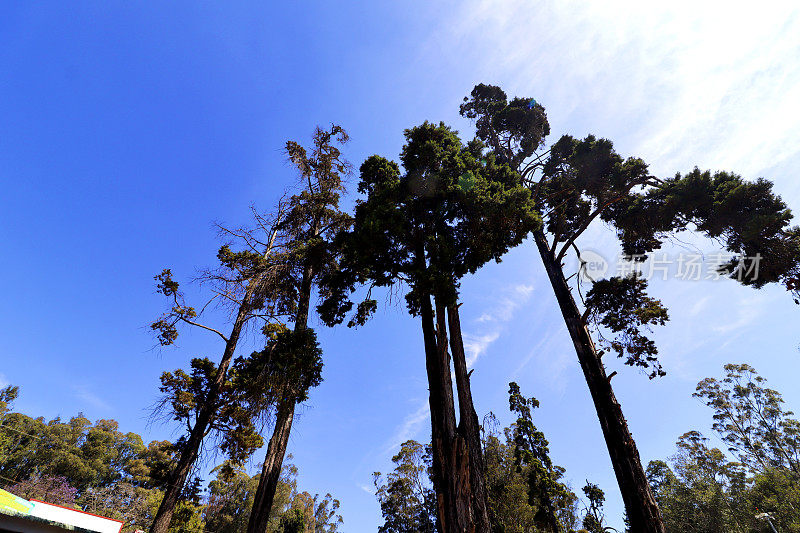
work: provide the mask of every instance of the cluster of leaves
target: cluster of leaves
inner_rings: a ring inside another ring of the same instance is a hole
[[[539,402],[534,398],[525,398],[521,393],[518,385],[513,382],[509,384],[509,406],[512,413],[518,415],[511,432],[514,445],[513,449],[516,469],[527,477],[527,489],[528,503],[537,510],[534,516],[534,521],[540,529],[557,532],[562,528],[556,512],[558,508],[568,506],[569,502],[574,499],[574,494],[559,480],[564,474],[563,468],[554,466],[549,455],[548,442],[543,433],[535,427],[532,417],[532,409],[538,408]]]
[[[628,197],[633,189],[648,184],[656,184],[657,180],[650,175],[646,163],[638,158],[623,159],[614,149],[611,141],[590,136],[579,140],[565,134],[551,147],[549,157],[543,162],[541,179],[535,185],[536,198],[545,216],[546,229],[553,237],[553,246],[563,242],[558,258],[563,257],[571,244],[600,216],[608,222],[615,222],[610,216],[613,206]]]
[[[437,529],[437,516],[436,497],[430,481],[432,464],[430,448],[410,439],[401,444],[398,453],[391,459],[396,468],[384,479],[378,471],[374,475],[374,482],[376,493],[385,522],[378,529],[379,533],[434,533]]]
[[[159,408],[167,408],[173,419],[187,426],[190,432],[200,411],[209,401],[213,401],[214,416],[209,426],[209,431],[214,432],[222,452],[235,461],[243,461],[264,444],[258,427],[259,413],[254,413],[242,400],[246,388],[250,386],[245,377],[235,372],[228,373],[217,394],[211,399],[210,392],[219,372],[217,365],[208,358],[195,358],[190,361],[191,372],[187,373],[180,369],[162,374],[160,388],[162,399]]]
[[[595,282],[587,295],[585,302],[589,320],[598,328],[601,345],[615,352],[628,365],[649,370],[649,377],[663,376],[665,373],[657,357],[658,352],[656,344],[644,334],[653,325],[664,325],[669,318],[667,311],[660,301],[651,297],[646,294],[647,280],[636,274],[624,277],[614,277]],[[611,331],[615,336],[609,340],[603,336],[601,328]],[[601,356],[603,351],[598,352]]]
[[[379,156],[371,156],[361,165],[358,191],[367,197],[357,200],[353,230],[339,239],[342,255],[343,273],[326,284],[328,298],[319,308],[321,317],[328,324],[340,323],[353,306],[347,297],[357,284],[384,287],[403,281],[411,288],[406,297],[410,313],[418,314],[421,296],[436,294],[444,305],[455,302],[460,279],[466,274],[474,272],[489,260],[499,261],[505,252],[523,241],[540,224],[530,194],[521,184],[509,166],[498,161],[494,155],[485,153],[481,142],[462,144],[456,132],[444,125],[427,123],[405,131],[406,143],[401,153],[402,173],[398,164]],[[375,308],[375,302],[369,298],[358,307],[353,324],[362,323]]]
[[[590,533],[605,533],[603,507],[605,499],[604,491],[597,485],[587,481],[585,486],[582,489],[587,501],[587,511],[583,519],[582,523],[584,530]]]
[[[469,97],[465,97],[460,109],[461,115],[476,121],[476,137],[493,148],[498,155],[512,168],[518,168],[524,160],[544,145],[544,140],[550,132],[549,124],[542,105],[529,98],[514,98],[509,102],[505,93],[498,87],[479,83],[472,91]]]
[[[670,461],[651,461],[647,471],[651,486],[661,508],[668,530],[692,532],[719,531],[764,532],[771,531],[770,526],[755,516],[768,512],[775,527],[782,531],[800,531],[800,477],[797,472],[797,461],[800,445],[797,436],[798,421],[792,418],[792,413],[783,409],[780,394],[766,387],[765,380],[748,365],[729,364],[725,366],[727,376],[721,380],[709,378],[699,382],[697,394],[714,412],[712,428],[728,446],[728,451],[710,447],[707,438],[697,431],[691,431],[681,436],[677,444],[678,452]]]
[[[699,383],[694,396],[700,398],[714,411],[712,427],[729,447],[729,451],[736,454],[741,462],[754,470],[779,467],[793,473],[800,482],[800,422],[793,417],[794,413],[783,409],[783,400],[780,393],[765,386],[767,381],[748,364],[726,364],[726,376],[721,380],[707,378]]]
[[[351,166],[342,155],[340,147],[348,141],[349,137],[343,128],[334,124],[328,131],[319,128],[315,131],[311,153],[298,143],[289,140],[286,145],[286,154],[298,170],[303,187],[301,192],[290,197],[287,207],[287,214],[279,228],[285,240],[292,244],[285,260],[292,268],[294,279],[303,279],[304,269],[312,264],[315,276],[320,277],[338,270],[338,251],[334,244],[335,236],[349,228],[352,222],[350,215],[340,210],[340,199],[345,190],[345,178],[351,173]]]
[[[283,327],[278,327],[271,331],[267,345],[262,351],[253,352],[248,358],[238,357],[234,365],[234,375],[242,382],[239,406],[247,405],[251,411],[264,410],[281,398],[294,398],[297,404],[307,401],[309,390],[322,383],[322,351],[313,328],[290,329]]]
[[[625,253],[634,256],[641,255],[658,248],[669,235],[679,231],[692,228],[708,237],[722,242],[734,256],[721,270],[740,282],[758,288],[768,283],[782,282],[791,290],[790,284],[797,274],[797,266],[800,259],[800,229],[789,226],[793,215],[782,199],[772,191],[772,183],[764,179],[749,181],[734,173],[702,171],[696,168],[685,175],[678,174],[673,178],[661,181],[658,186],[626,197],[612,206],[604,216],[604,220],[614,221]],[[760,257],[757,270],[752,262],[754,257]]]

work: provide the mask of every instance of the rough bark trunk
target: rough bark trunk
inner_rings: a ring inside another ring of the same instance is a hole
[[[561,267],[548,247],[545,235],[540,231],[534,233],[534,237],[574,346],[595,406],[626,510],[632,533],[665,533],[662,516],[650,489],[645,473],[642,467],[638,451],[597,351],[569,289]]]
[[[250,304],[253,282],[251,282],[239,307],[230,335],[226,341],[226,346],[215,377],[205,403],[201,408],[191,432],[189,438],[181,451],[176,467],[170,474],[164,496],[155,517],[150,529],[150,533],[167,533],[176,506],[189,473],[199,454],[200,447],[214,416],[221,386],[225,381],[230,364],[244,324],[250,311]]]
[[[459,410],[459,423],[458,432],[463,438],[467,446],[469,462],[469,473],[471,492],[472,515],[474,520],[476,531],[489,531],[491,527],[485,478],[485,465],[483,455],[479,420],[473,402],[469,377],[463,343],[458,305],[449,305],[447,311],[451,349],[458,396]]]
[[[277,412],[275,427],[269,443],[247,529],[247,533],[266,533],[273,503],[281,472],[293,420],[296,402],[295,396],[291,395],[281,399]],[[295,321],[295,331],[307,328],[314,271],[312,265],[308,264],[305,267],[299,293],[298,309]]]
[[[200,414],[179,457],[178,463],[168,478],[164,496],[150,530],[153,533],[167,533],[175,507],[178,503],[188,475],[197,458],[202,441],[210,421],[209,413],[203,410]]]
[[[424,295],[421,300],[421,317],[426,356],[426,364],[429,386],[429,402],[431,414],[434,485],[437,497],[437,508],[440,532],[445,533],[460,533],[474,531],[470,511],[471,501],[468,466],[468,457],[464,441],[457,433],[445,320],[443,307],[437,305],[436,314],[434,314],[429,295]]]
[[[248,525],[248,533],[266,533],[269,519],[285,456],[294,415],[295,405],[294,398],[284,399],[278,410],[274,432],[268,444],[268,448]]]

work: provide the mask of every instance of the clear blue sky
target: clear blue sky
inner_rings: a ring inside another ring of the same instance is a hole
[[[32,415],[112,418],[149,439],[174,436],[172,427],[146,423],[161,371],[182,366],[193,356],[219,357],[221,346],[202,331],[184,335],[177,348],[158,351],[145,326],[164,309],[151,277],[166,266],[181,280],[213,262],[218,241],[211,222],[242,223],[252,202],[265,210],[295,177],[280,153],[287,138],[307,142],[316,124],[341,123],[353,137],[346,154],[356,165],[373,152],[396,158],[404,129],[426,120],[444,120],[468,135],[471,127],[457,116],[458,103],[477,81],[495,83],[545,104],[555,134],[609,136],[622,154],[642,156],[663,177],[697,166],[771,178],[795,211],[800,210],[798,138],[800,134],[800,18],[789,2],[759,12],[719,2],[678,2],[652,9],[634,2],[585,3],[467,2],[100,2],[3,2],[0,8],[0,234],[5,260],[0,263],[0,382],[22,386],[17,408]],[[401,306],[384,309],[365,329],[322,330],[326,382],[312,393],[289,443],[305,489],[341,498],[347,532],[375,531],[380,513],[370,489],[372,471],[385,470],[397,444],[406,438],[427,439],[426,387],[419,328]],[[587,478],[606,489],[611,523],[620,524],[621,504],[586,386],[533,249],[528,243],[464,283],[463,323],[474,362],[474,394],[480,415],[492,410],[508,423],[506,392],[509,379],[542,401],[536,421],[550,439],[552,454],[578,490]],[[657,335],[668,377],[654,382],[627,368],[613,381],[645,461],[672,455],[676,438],[688,429],[708,429],[711,414],[690,396],[698,379],[719,374],[725,361],[750,362],[799,410],[797,317],[800,311],[779,288],[751,291],[728,283],[669,282],[654,286],[674,317]],[[599,226],[581,245],[613,256],[613,239]],[[258,345],[252,338],[242,352]]]

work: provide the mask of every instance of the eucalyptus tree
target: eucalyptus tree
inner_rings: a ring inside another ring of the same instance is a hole
[[[336,124],[327,129],[316,128],[310,151],[292,140],[286,144],[286,155],[298,172],[300,190],[288,198],[284,215],[277,229],[285,249],[281,255],[284,319],[267,330],[269,341],[264,350],[241,362],[242,373],[249,375],[252,383],[263,383],[262,391],[257,386],[247,401],[255,406],[264,400],[262,396],[267,389],[275,400],[275,415],[274,430],[269,442],[248,526],[248,533],[265,533],[281,473],[296,406],[307,399],[309,390],[321,382],[321,351],[314,330],[309,327],[310,306],[319,279],[338,271],[338,250],[333,244],[334,236],[348,228],[352,218],[339,207],[350,165],[341,152],[341,147],[350,139],[344,129]]]
[[[726,376],[722,379],[706,378],[700,382],[694,395],[714,410],[712,427],[744,466],[755,472],[764,472],[771,469],[784,473],[793,485],[800,489],[800,421],[794,418],[794,413],[785,409],[782,395],[777,391],[766,386],[766,379],[759,375],[754,368],[746,364],[725,364]]]
[[[612,387],[601,358],[606,351],[615,352],[628,365],[645,369],[651,378],[663,374],[655,344],[642,333],[650,326],[664,323],[669,317],[659,301],[646,296],[646,280],[636,276],[618,277],[595,283],[580,310],[566,277],[563,262],[573,250],[581,261],[578,240],[594,221],[602,221],[615,229],[624,253],[633,261],[642,261],[668,237],[687,229],[722,242],[733,257],[719,268],[741,283],[759,288],[768,283],[780,283],[795,292],[800,254],[800,230],[789,226],[792,216],[784,202],[772,192],[772,184],[762,178],[752,183],[733,173],[694,170],[665,180],[652,176],[644,160],[619,156],[610,141],[590,135],[580,140],[565,134],[547,150],[543,150],[550,127],[543,106],[530,98],[509,98],[498,86],[478,84],[460,107],[461,115],[476,121],[476,138],[490,146],[496,160],[514,168],[518,180],[529,188],[544,226],[533,232],[534,240],[569,332],[594,403],[633,532],[664,532],[663,523],[639,459],[639,454]],[[589,328],[612,333],[610,340],[601,335],[602,348],[596,346]]]
[[[408,440],[400,445],[398,453],[391,458],[396,468],[384,477],[378,472],[373,473],[373,480],[384,523],[378,529],[378,533],[434,533],[436,529],[436,497],[430,483],[431,458],[429,447],[413,440]]]
[[[440,529],[446,532],[489,531],[489,518],[479,424],[473,403],[459,317],[459,285],[462,277],[477,270],[490,259],[499,260],[508,249],[522,242],[539,223],[530,195],[507,165],[498,162],[493,154],[486,154],[480,141],[464,145],[449,126],[426,123],[405,131],[406,143],[401,152],[402,171],[397,163],[376,155],[367,159],[361,166],[358,191],[366,197],[357,201],[353,229],[340,237],[343,272],[327,285],[328,297],[320,307],[321,318],[331,325],[342,321],[353,306],[348,295],[360,284],[369,286],[367,297],[358,305],[350,324],[362,324],[377,305],[371,294],[373,287],[390,287],[403,282],[409,289],[405,297],[410,314],[420,317],[424,343],[432,428],[433,474]],[[457,423],[451,372],[451,352],[460,414]]]

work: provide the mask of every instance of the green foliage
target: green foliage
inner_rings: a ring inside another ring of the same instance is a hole
[[[148,528],[154,511],[153,506],[154,499],[160,500],[160,491],[137,486],[127,481],[121,481],[112,485],[101,487],[91,487],[81,496],[79,503],[83,510],[91,513],[110,518],[123,521],[125,525],[123,531],[131,531]]]
[[[658,300],[646,295],[647,280],[635,274],[625,277],[615,277],[594,282],[586,298],[586,307],[598,330],[603,326],[616,335],[610,340],[600,335],[601,345],[616,352],[617,356],[624,359],[625,364],[651,370],[648,375],[651,378],[666,375],[657,358],[658,351],[654,342],[643,334],[641,330],[649,330],[651,325],[664,325],[669,318],[666,308]]]
[[[227,461],[213,470],[218,476],[209,483],[209,495],[208,502],[203,511],[206,528],[211,531],[216,531],[234,533],[245,533],[257,488],[258,479],[250,476],[238,465],[230,461]]]
[[[294,517],[298,512],[302,514],[305,527],[303,531],[324,533],[335,533],[343,522],[342,517],[337,514],[340,503],[329,494],[321,498],[318,494],[312,495],[307,492],[295,492],[290,503],[290,510],[282,515]],[[291,518],[292,522],[296,519]]]
[[[176,447],[168,441],[153,441],[146,447],[137,433],[121,433],[115,420],[99,420],[93,423],[79,414],[68,421],[35,419],[21,413],[7,411],[0,433],[0,478],[5,489],[24,498],[31,498],[76,508],[125,522],[124,532],[149,528],[162,499],[166,476],[176,461]],[[206,498],[200,478],[193,477],[184,488],[170,527],[172,533],[196,533],[204,530],[229,533],[245,533],[258,479],[247,474],[239,463],[227,460],[213,470],[217,477],[209,483]],[[300,514],[308,527],[319,533],[335,533],[343,522],[338,512],[340,503],[329,494],[321,497],[297,490],[297,468],[286,463],[279,482],[268,529],[269,533],[278,533],[282,516]],[[9,387],[16,397],[18,387]],[[183,376],[190,381],[193,376]]]
[[[495,430],[497,420],[491,414],[483,429],[483,449],[486,468],[486,483],[492,520],[492,531],[496,533],[571,532],[578,528],[578,498],[562,480],[565,470],[553,464],[549,456],[547,439],[532,423],[532,409],[539,405],[535,399],[522,397],[518,385],[511,383],[508,403],[518,419],[501,433]],[[375,474],[376,496],[381,507],[384,523],[378,530],[385,533],[405,533],[434,531],[436,514],[436,502],[431,483],[431,458],[427,448],[415,441],[407,441],[401,445],[399,452],[392,458],[395,468],[385,479],[379,473]]]
[[[281,533],[304,533],[306,530],[306,517],[301,509],[291,509],[281,517],[278,532]]]
[[[542,432],[537,429],[532,420],[532,409],[537,408],[540,403],[534,398],[525,398],[521,393],[518,385],[513,382],[509,384],[509,403],[510,411],[518,416],[512,429],[514,457],[516,468],[520,473],[524,472],[527,479],[527,495],[529,504],[538,511],[534,514],[534,522],[541,529],[557,532],[562,529],[556,510],[559,504],[568,501],[574,497],[570,490],[558,480],[563,476],[564,470],[553,465],[549,455],[548,442]]]
[[[550,132],[549,124],[543,107],[539,104],[530,105],[533,100],[529,98],[515,98],[508,102],[506,94],[498,87],[479,83],[472,91],[469,97],[465,97],[460,109],[461,115],[476,121],[476,137],[491,146],[503,147],[505,149],[497,151],[512,168],[516,168],[538,148],[542,146],[545,138]]]
[[[582,522],[583,528],[590,533],[605,533],[606,529],[604,526],[604,516],[602,510],[605,499],[604,491],[594,484],[588,481],[582,490],[588,502],[587,511]]]
[[[710,531],[742,531],[745,524],[755,523],[755,513],[743,495],[744,473],[739,463],[730,463],[720,450],[706,447],[707,440],[696,432],[689,432],[681,437],[678,443],[678,454],[673,458],[674,472],[664,461],[652,462],[648,465],[647,474],[669,531],[703,532]]]
[[[66,422],[56,419],[47,422],[40,418],[34,419],[23,414],[13,412],[7,414],[0,432],[0,474],[3,478],[22,481],[36,475],[52,478],[64,478],[67,483],[81,492],[91,486],[106,486],[125,479],[140,484],[145,463],[149,460],[150,450],[144,446],[139,435],[119,432],[117,423],[112,420],[99,420],[93,424],[80,414]]]
[[[256,426],[256,416],[242,401],[244,391],[251,385],[242,383],[245,378],[234,372],[227,374],[228,379],[220,386],[217,394],[212,397],[210,393],[219,371],[215,363],[207,358],[194,358],[191,362],[191,374],[179,369],[172,372],[164,372],[161,377],[162,406],[166,407],[174,420],[184,423],[190,431],[201,409],[210,401],[214,401],[213,410],[214,414],[209,426],[219,440],[220,449],[233,460],[242,461],[263,444],[263,440]]]
[[[486,464],[489,503],[492,514],[492,527],[494,532],[503,533],[552,532],[556,522],[561,531],[573,531],[578,522],[577,497],[561,479],[565,472],[563,468],[553,465],[549,457],[544,460],[519,461],[531,450],[527,444],[522,444],[522,449],[518,448],[517,441],[520,435],[515,424],[500,433],[494,432],[488,423],[484,427],[484,456]],[[547,471],[543,463],[549,464],[551,469]]]
[[[793,418],[793,412],[782,409],[783,399],[779,392],[766,387],[766,380],[747,364],[726,364],[726,376],[721,380],[706,378],[698,384],[695,396],[701,399],[715,411],[713,428],[741,461],[754,471],[763,471],[769,468],[783,469],[800,481],[800,422]]]
[[[762,178],[750,183],[734,173],[702,171],[696,168],[691,173],[663,181],[656,187],[645,192],[630,195],[610,209],[606,219],[613,220],[618,228],[624,251],[629,254],[642,254],[657,248],[668,234],[693,227],[699,232],[711,238],[722,240],[727,250],[736,256],[722,269],[739,282],[759,288],[767,283],[782,282],[792,291],[792,280],[797,277],[800,258],[800,229],[789,226],[793,215],[781,198],[772,192],[772,183]],[[748,258],[760,257],[757,274]]]
[[[371,156],[361,166],[358,190],[367,197],[357,201],[353,231],[339,237],[346,272],[326,282],[327,298],[319,308],[321,317],[329,324],[340,323],[352,306],[346,296],[359,282],[379,287],[404,282],[411,288],[406,297],[410,313],[418,314],[420,297],[435,293],[445,305],[456,300],[459,281],[464,275],[474,272],[489,260],[499,261],[504,253],[521,242],[539,223],[530,195],[510,168],[484,152],[480,143],[462,144],[455,131],[442,124],[426,123],[405,131],[406,142],[401,153],[402,173],[398,164],[379,156]],[[361,324],[376,307],[368,294],[368,302],[360,306],[352,324]],[[467,172],[471,176],[470,187],[464,187],[462,178]]]
[[[429,450],[418,442],[410,440],[401,444],[399,452],[391,459],[395,466],[394,470],[383,479],[378,471],[374,475],[374,483],[384,522],[378,529],[379,533],[435,533],[437,520],[436,499],[430,480],[431,456]]]
[[[727,364],[726,377],[721,380],[707,378],[699,383],[695,395],[713,409],[713,428],[739,460],[734,460],[724,451],[707,446],[708,440],[695,430],[682,435],[677,444],[678,452],[671,460],[671,466],[663,461],[652,461],[646,470],[651,486],[662,510],[668,530],[691,532],[724,531],[747,532],[771,531],[766,523],[755,518],[757,514],[768,512],[779,531],[800,531],[800,479],[797,474],[797,421],[791,418],[792,413],[782,409],[783,400],[778,392],[766,387],[766,381],[749,365]]]
[[[4,416],[10,409],[13,403],[18,396],[19,392],[19,387],[17,386],[10,385],[0,390],[0,416]],[[0,423],[2,420],[0,418]]]
[[[486,465],[486,479],[489,504],[492,514],[492,523],[493,531],[505,533],[522,533],[533,530],[536,526],[535,516],[537,512],[537,507],[531,506],[529,498],[529,486],[527,476],[517,466],[513,437],[507,429],[504,440],[499,435],[487,433],[484,439],[484,457]]]
[[[173,305],[171,309],[150,325],[151,329],[156,333],[157,340],[161,346],[166,346],[174,344],[178,337],[178,331],[176,325],[179,321],[189,321],[193,319],[197,316],[195,309],[189,306],[185,305],[182,294],[179,289],[179,284],[172,277],[171,269],[165,269],[153,278],[157,281],[157,292],[166,296],[173,301]]]
[[[299,404],[307,400],[309,390],[322,382],[322,351],[317,340],[315,331],[311,328],[297,328],[293,330],[284,328],[275,332],[263,351],[253,353],[247,358],[237,358],[234,367],[237,378],[243,385],[239,388],[244,392],[239,400],[240,405],[247,405],[251,411],[267,408],[280,398],[291,397]]]

